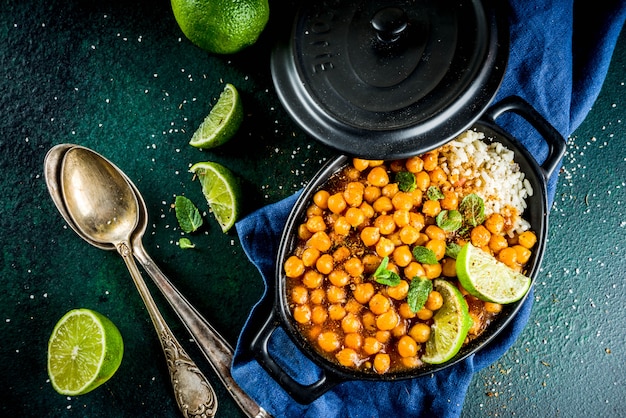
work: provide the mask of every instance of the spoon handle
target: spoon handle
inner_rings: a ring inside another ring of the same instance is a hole
[[[210,364],[237,404],[248,417],[263,418],[268,418],[272,416],[261,407],[242,390],[234,380],[230,372],[230,366],[233,356],[233,349],[230,345],[213,327],[185,298],[173,285],[146,252],[141,243],[134,240],[134,255],[151,277],[161,291],[184,325],[192,336]]]
[[[166,358],[171,380],[173,387],[176,401],[184,417],[214,417],[218,406],[217,397],[212,387],[206,378],[191,358],[187,354],[175,337],[160,313],[133,259],[133,252],[127,243],[123,242],[117,245],[117,251],[122,257],[145,304],[159,337],[160,342]]]

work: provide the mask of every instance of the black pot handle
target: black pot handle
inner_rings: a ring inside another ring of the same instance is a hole
[[[268,347],[269,340],[274,332],[281,326],[280,321],[276,318],[276,314],[273,310],[254,338],[251,344],[251,348],[257,361],[280,386],[297,402],[301,404],[309,404],[339,383],[340,379],[330,376],[322,369],[321,379],[311,384],[305,385],[298,382],[284,371],[282,367],[272,358],[269,352]]]
[[[543,138],[546,142],[549,148],[549,152],[545,161],[540,165],[546,180],[551,176],[562,158],[566,150],[566,141],[563,137],[535,108],[522,98],[517,96],[510,96],[493,105],[484,113],[483,117],[494,123],[499,116],[509,111],[517,114],[522,117],[532,125]]]

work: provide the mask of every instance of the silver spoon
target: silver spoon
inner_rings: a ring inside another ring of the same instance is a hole
[[[271,416],[257,404],[236,384],[230,373],[230,365],[233,355],[233,349],[228,343],[196,310],[171,283],[145,251],[141,240],[148,224],[147,210],[144,200],[136,187],[126,175],[107,159],[89,149],[71,144],[61,144],[52,148],[45,157],[44,172],[47,185],[51,196],[57,208],[70,227],[76,231],[84,240],[101,249],[112,250],[117,248],[113,243],[96,239],[79,228],[68,210],[67,203],[60,187],[63,183],[60,173],[67,153],[73,149],[79,149],[103,165],[111,169],[109,175],[123,179],[126,185],[132,192],[137,204],[137,222],[131,234],[132,252],[155,282],[192,336],[222,382],[226,387],[233,398],[247,416],[261,418]]]

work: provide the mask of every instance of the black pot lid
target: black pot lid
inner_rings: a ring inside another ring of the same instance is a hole
[[[401,158],[438,147],[471,126],[489,105],[500,86],[508,58],[509,36],[505,13],[497,9],[497,0],[470,1],[424,0],[389,1],[379,0],[345,1],[310,1],[297,12],[290,36],[278,44],[272,54],[272,75],[279,98],[292,117],[308,134],[325,144],[342,152],[364,158],[381,159]]]

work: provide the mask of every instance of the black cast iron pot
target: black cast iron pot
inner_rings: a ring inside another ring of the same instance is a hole
[[[304,404],[310,403],[339,383],[349,380],[382,380],[387,381],[413,378],[430,374],[451,366],[480,350],[502,331],[518,312],[525,298],[513,304],[504,305],[503,310],[480,336],[463,347],[453,359],[441,365],[424,365],[414,370],[379,375],[375,373],[352,370],[330,361],[320,355],[300,333],[290,312],[286,290],[286,278],[283,267],[286,258],[290,256],[298,242],[297,228],[306,217],[306,209],[311,204],[313,195],[322,187],[331,176],[339,171],[349,163],[349,156],[342,155],[328,162],[303,190],[291,212],[285,225],[277,256],[274,296],[274,308],[267,318],[257,318],[258,332],[248,348],[264,368],[296,402]],[[534,281],[539,271],[545,248],[548,224],[547,180],[558,165],[565,151],[566,143],[562,136],[537,112],[526,102],[517,97],[511,97],[491,106],[471,128],[484,133],[486,142],[499,142],[515,153],[515,160],[531,185],[534,193],[526,199],[527,208],[522,216],[530,223],[539,240],[527,265],[527,275]],[[283,328],[301,351],[321,368],[321,377],[317,382],[304,386],[281,368],[268,350],[268,342],[274,331],[279,327]],[[499,116],[510,111],[521,116],[541,134],[549,149],[549,156],[540,165],[519,142],[495,123]]]

